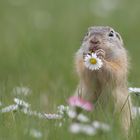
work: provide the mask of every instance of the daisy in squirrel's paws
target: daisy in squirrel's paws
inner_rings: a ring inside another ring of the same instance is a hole
[[[103,63],[102,60],[97,57],[96,53],[92,52],[93,53],[89,53],[85,55],[84,59],[84,63],[87,68],[91,70],[98,70],[102,67]]]

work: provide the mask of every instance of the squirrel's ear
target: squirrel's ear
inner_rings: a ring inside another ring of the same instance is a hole
[[[123,42],[122,38],[118,32],[116,32],[116,36],[121,42],[123,45]]]

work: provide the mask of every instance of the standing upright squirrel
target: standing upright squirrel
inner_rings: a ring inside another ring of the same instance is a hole
[[[79,96],[89,101],[94,102],[94,101],[98,102],[98,99],[101,104],[103,104],[103,110],[111,100],[108,99],[113,98],[114,112],[120,113],[122,127],[126,132],[129,130],[131,119],[131,101],[128,97],[127,77],[128,71],[128,57],[126,49],[124,47],[122,39],[119,33],[115,32],[111,27],[98,26],[94,26],[89,28],[87,33],[84,38],[84,39],[80,48],[77,52],[75,58],[75,65],[80,81],[76,91],[77,96]],[[97,57],[101,59],[103,63],[103,66],[98,70],[94,70],[92,71],[84,66],[84,56],[90,52],[93,51],[96,53]]]

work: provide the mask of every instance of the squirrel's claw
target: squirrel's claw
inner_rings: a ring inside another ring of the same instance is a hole
[[[105,51],[102,49],[100,49],[95,52],[98,58],[103,59],[105,58]]]

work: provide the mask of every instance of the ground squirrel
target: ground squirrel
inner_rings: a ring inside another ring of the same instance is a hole
[[[128,57],[126,49],[124,47],[122,39],[119,33],[115,32],[111,27],[98,26],[95,26],[88,28],[88,31],[83,40],[82,44],[80,48],[77,52],[75,58],[75,65],[80,81],[76,91],[76,94],[92,102],[100,100],[100,103],[103,104],[103,108],[111,101],[108,99],[112,98],[113,100],[112,99],[114,106],[114,112],[116,112],[120,113],[122,126],[126,132],[127,132],[130,126],[131,118],[131,110],[130,112],[131,105],[131,101],[128,97],[127,77],[128,69]],[[93,50],[102,61],[103,62],[103,66],[98,70],[92,71],[85,67],[83,58],[85,54]]]

